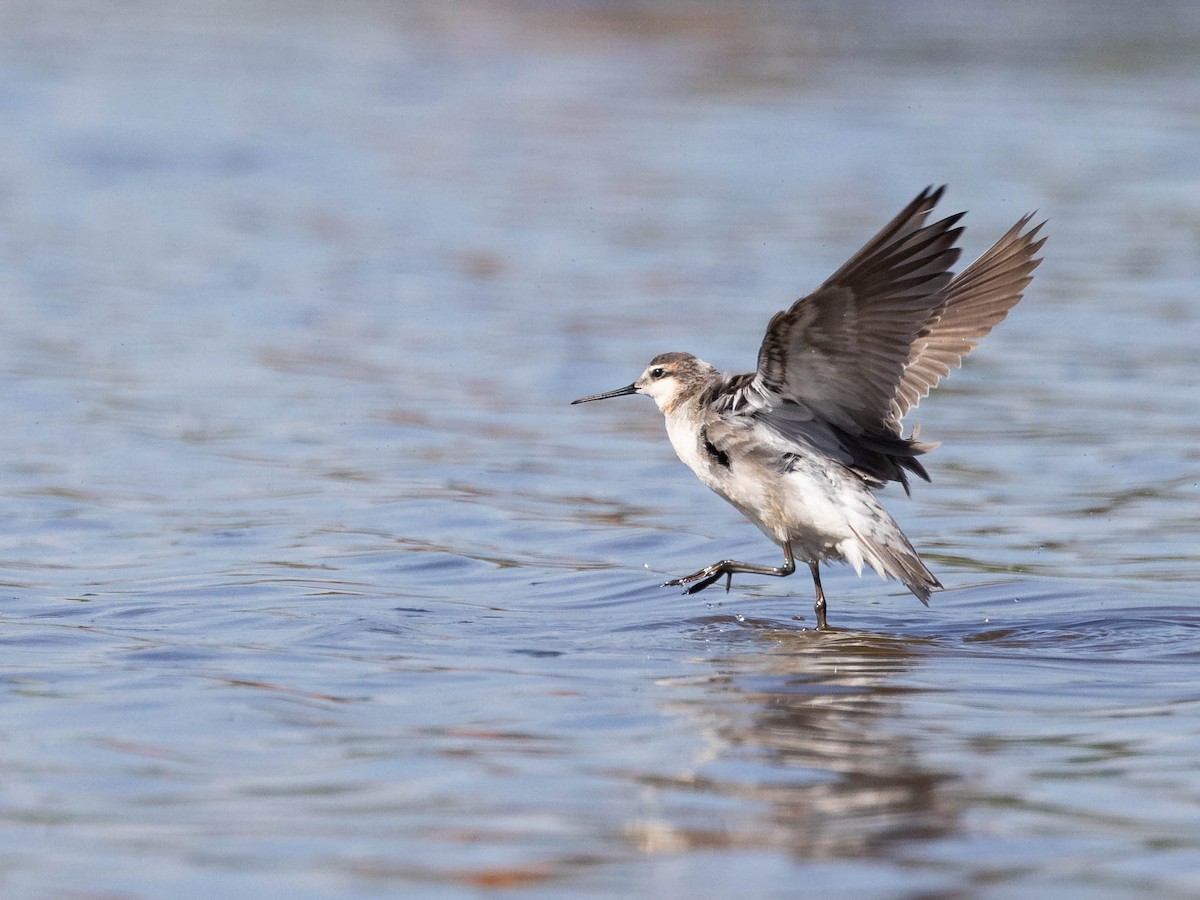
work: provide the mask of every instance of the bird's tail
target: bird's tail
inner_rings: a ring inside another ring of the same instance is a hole
[[[867,529],[860,529],[851,526],[857,546],[852,548],[847,546],[851,541],[844,541],[842,545],[843,554],[860,574],[863,562],[869,565],[883,578],[893,578],[902,582],[926,607],[931,592],[942,588],[941,584],[925,565],[911,544],[891,517],[884,512],[884,519],[873,521]]]

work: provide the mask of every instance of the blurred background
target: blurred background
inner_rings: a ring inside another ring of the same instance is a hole
[[[1200,889],[1199,541],[1200,5],[1184,2],[761,2],[117,3],[51,1],[0,5],[0,679],[0,890],[12,897],[523,895],[740,896],[1194,896]],[[944,183],[943,213],[967,209],[964,263],[1030,210],[1049,220],[1045,262],[1019,308],[909,420],[944,446],[927,459],[934,482],[884,499],[946,587],[928,611],[897,586],[834,565],[824,577],[834,634],[813,635],[808,579],[748,579],[689,598],[657,585],[723,557],[774,564],[777,550],[675,460],[655,409],[642,397],[570,409],[572,398],[628,384],[654,353],[686,349],[728,371],[751,369],[768,318],[814,287],[926,185]]]

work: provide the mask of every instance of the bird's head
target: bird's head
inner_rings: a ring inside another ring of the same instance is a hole
[[[581,398],[572,402],[576,404],[638,393],[645,394],[653,399],[661,411],[668,414],[681,402],[701,388],[717,373],[715,368],[690,354],[681,352],[671,352],[658,355],[653,358],[637,380],[628,386],[611,391]]]

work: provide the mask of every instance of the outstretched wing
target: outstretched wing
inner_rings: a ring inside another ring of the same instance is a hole
[[[1042,258],[1036,256],[1047,238],[1038,236],[1044,222],[1022,233],[1033,217],[1032,212],[1020,220],[995,244],[953,279],[942,293],[940,306],[923,326],[911,346],[903,373],[892,400],[889,420],[891,428],[897,435],[901,432],[900,420],[946,376],[952,367],[960,367],[963,359],[993,327],[1003,320],[1021,298]]]
[[[944,192],[944,187],[922,191],[903,211],[815,291],[772,318],[759,352],[757,371],[747,387],[759,415],[804,419],[812,416],[852,435],[884,433],[910,354],[910,347],[938,309],[944,306],[943,291],[951,282],[950,270],[960,254],[955,244],[963,229],[956,226],[962,212],[926,226],[925,219]]]
[[[1025,231],[1032,217],[1026,216],[983,255],[953,279],[948,270],[957,260],[961,213],[926,226],[926,217],[943,193],[942,188],[924,191],[821,287],[772,319],[760,350],[757,372],[727,378],[713,394],[712,407],[732,421],[744,416],[766,424],[787,443],[811,447],[838,459],[877,486],[896,479],[908,489],[906,471],[928,479],[917,457],[936,446],[903,437],[900,421],[1017,303],[1041,260],[1036,255],[1046,239],[1038,237],[1041,225]]]

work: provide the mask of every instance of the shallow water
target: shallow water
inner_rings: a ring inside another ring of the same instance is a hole
[[[11,897],[632,895],[637,896],[1193,896],[1200,891],[1200,562],[1196,283],[1200,270],[1200,68],[1194,7],[1163,5],[1153,17],[1099,3],[1069,15],[1018,3],[1000,21],[984,4],[656,6],[513,3],[414,6],[360,3],[320,12],[251,5],[143,5],[136,20],[91,4],[6,6],[0,22],[0,382],[5,427],[0,433],[0,685],[0,888]],[[689,598],[657,584],[724,556],[773,563],[776,550],[674,460],[655,409],[641,397],[570,409],[569,399],[628,383],[654,352],[685,348],[727,369],[750,367],[767,318],[818,282],[924,185],[946,181],[946,211],[968,208],[968,257],[1034,207],[1050,218],[1047,258],[1024,304],[911,419],[943,446],[928,459],[933,482],[886,501],[947,588],[927,610],[896,586],[834,566],[824,576],[835,633],[815,635],[807,580],[752,579]]]

